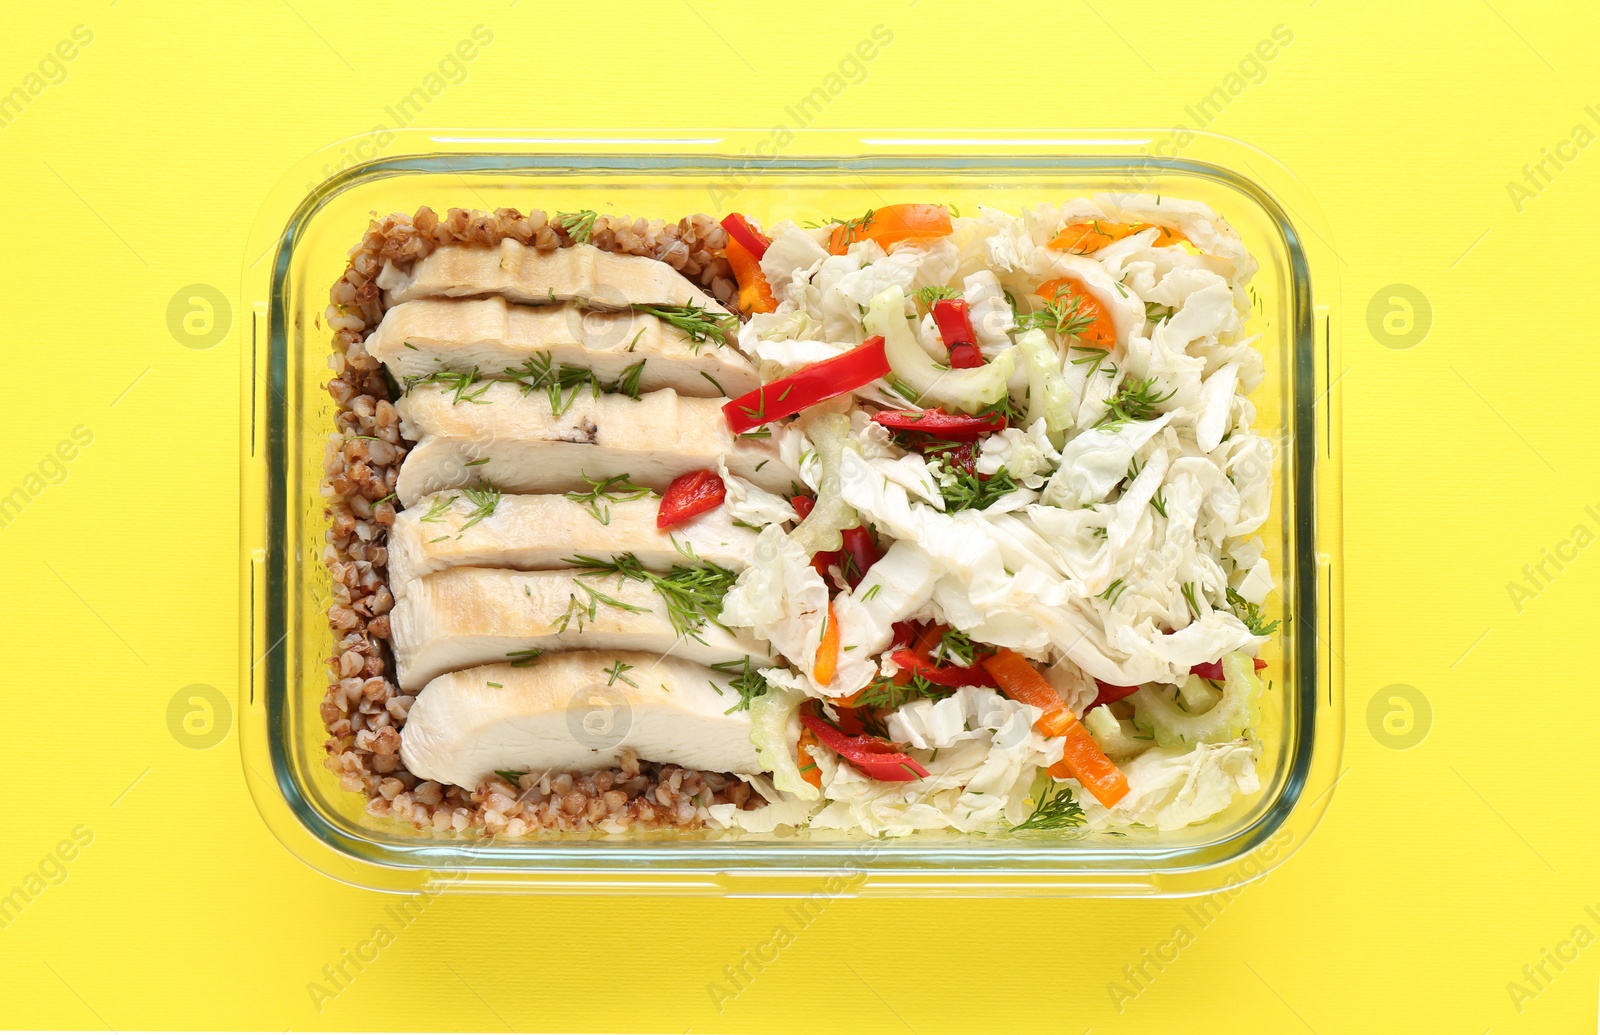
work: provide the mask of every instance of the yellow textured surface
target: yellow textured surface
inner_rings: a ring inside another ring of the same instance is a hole
[[[581,5],[314,5],[49,4],[17,9],[0,44],[0,153],[15,242],[1,254],[8,340],[0,493],[23,492],[0,531],[8,741],[0,773],[10,793],[0,845],[0,896],[23,889],[0,928],[0,1024],[10,1027],[767,1031],[1151,1031],[1593,1031],[1600,957],[1600,872],[1594,860],[1595,693],[1589,681],[1600,534],[1592,229],[1600,210],[1600,81],[1593,58],[1594,5],[1254,3],[1211,17],[1196,6],[791,3],[759,17],[748,4]],[[239,284],[246,232],[270,188],[304,155],[377,124],[480,24],[493,36],[426,108],[427,125],[571,127],[774,126],[879,24],[894,38],[816,120],[818,128],[1194,127],[1203,97],[1236,87],[1206,128],[1256,144],[1296,171],[1327,214],[1342,287],[1346,496],[1346,770],[1322,827],[1265,881],[1204,908],[1180,901],[835,901],[803,927],[776,901],[441,897],[401,921],[393,898],[336,884],[292,858],[263,826],[245,791],[232,708],[218,707],[214,734],[169,723],[169,701],[237,689],[237,548]],[[214,347],[203,323],[171,330],[168,302],[191,284],[214,285],[233,311]],[[784,924],[796,937],[737,994],[718,1003],[709,987]],[[373,946],[378,955],[332,987],[324,969]],[[1278,25],[1293,36],[1268,63],[1251,56]],[[1403,284],[1430,303],[1406,317]]]

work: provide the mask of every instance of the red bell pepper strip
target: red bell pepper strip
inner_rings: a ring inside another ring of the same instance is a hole
[[[828,723],[811,706],[801,711],[800,718],[805,727],[813,732],[821,743],[838,754],[868,777],[886,782],[908,782],[928,776],[928,772],[922,765],[899,749],[898,745],[879,737],[864,734],[854,736],[848,735]]]
[[[1124,686],[1114,685],[1095,679],[1098,690],[1097,698],[1085,711],[1106,704],[1112,703],[1129,696],[1139,690],[1140,686]]]
[[[726,498],[726,487],[719,475],[711,470],[696,470],[680,476],[672,481],[662,498],[657,517],[657,529],[667,529],[720,506]]]
[[[1221,661],[1220,661],[1200,663],[1191,667],[1190,672],[1205,679],[1220,682],[1226,680]],[[1267,662],[1259,658],[1253,659],[1255,671],[1261,671],[1267,667]]]
[[[943,299],[934,303],[931,312],[941,337],[949,352],[951,366],[958,369],[975,367],[983,365],[984,359],[976,343],[976,336],[971,323],[969,304],[963,299]]]
[[[731,213],[721,220],[721,224],[730,237],[739,243],[757,260],[761,259],[771,242],[767,236],[756,228],[740,213]]]
[[[868,569],[881,558],[881,554],[868,529],[864,525],[842,530],[843,547],[840,552],[840,567],[851,589],[860,585]]]
[[[873,414],[872,421],[893,430],[921,434],[947,441],[971,442],[989,433],[998,432],[1008,427],[1008,418],[1002,413],[991,413],[975,415],[949,414],[938,408],[923,410],[889,410]]]
[[[897,649],[911,645],[917,634],[916,623],[909,621],[900,621],[892,624],[892,635],[891,646]]]
[[[772,421],[793,415],[808,407],[859,388],[887,375],[890,370],[881,336],[874,336],[853,350],[815,364],[765,385],[725,404],[722,408],[731,429],[736,434],[748,431]]]
[[[993,687],[997,685],[993,677],[980,665],[975,664],[970,667],[947,665],[937,665],[921,657],[911,649],[899,649],[891,652],[890,657],[901,670],[941,686],[957,687],[968,686]]]

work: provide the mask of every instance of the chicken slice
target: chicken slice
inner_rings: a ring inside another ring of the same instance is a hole
[[[409,772],[426,779],[473,788],[497,771],[591,771],[615,766],[629,748],[644,760],[718,772],[753,773],[761,771],[750,738],[749,711],[729,710],[740,698],[721,673],[692,662],[642,653],[582,651],[548,656],[525,668],[499,663],[450,673],[432,680],[418,695],[401,732],[401,756]]]
[[[781,462],[772,440],[733,436],[720,409],[723,399],[682,398],[670,388],[633,398],[584,390],[563,398],[564,412],[557,416],[545,391],[524,394],[514,382],[487,382],[473,388],[474,400],[455,402],[455,390],[436,384],[417,385],[397,401],[404,437],[417,443],[403,462],[397,488],[403,506],[411,507],[422,494],[487,482],[505,492],[528,493],[582,491],[590,486],[585,480],[627,475],[634,483],[663,491],[676,476],[698,469],[717,470],[718,459],[726,459],[728,470],[772,492],[784,491],[798,476]]]
[[[478,567],[457,567],[415,579],[391,613],[391,638],[401,687],[412,692],[444,672],[511,659],[528,650],[633,649],[705,663],[740,661],[747,656],[767,664],[770,647],[754,638],[736,635],[709,621],[685,636],[675,631],[666,602],[648,582],[605,575],[577,576],[570,572],[520,572]]]
[[[511,305],[502,297],[471,300],[425,300],[402,303],[388,310],[378,328],[366,339],[365,350],[385,364],[398,381],[446,370],[498,374],[547,364],[552,369],[568,366],[592,371],[601,382],[615,382],[642,359],[637,388],[647,392],[671,386],[684,396],[707,397],[737,396],[758,388],[761,382],[752,363],[736,350],[711,340],[699,342],[653,315],[632,311],[604,312],[567,305],[529,307]]]
[[[444,569],[473,566],[531,571],[566,568],[565,558],[581,555],[608,557],[631,552],[647,569],[661,571],[690,563],[690,556],[737,572],[745,569],[753,553],[757,536],[749,528],[734,525],[729,509],[723,506],[666,531],[655,527],[660,501],[654,494],[642,498],[578,502],[561,495],[503,495],[492,514],[472,522],[473,506],[458,494],[446,491],[421,498],[415,506],[398,514],[388,538],[389,585],[397,601],[405,599],[414,579]]]
[[[726,309],[666,263],[648,257],[616,254],[583,243],[544,252],[507,237],[498,247],[444,245],[414,264],[408,273],[386,264],[377,281],[388,306],[423,298],[455,298],[499,295],[514,302],[537,305],[577,300],[589,308],[620,310],[633,305],[694,306],[719,316],[728,314]]]

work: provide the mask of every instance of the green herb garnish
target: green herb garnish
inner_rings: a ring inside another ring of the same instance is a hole
[[[754,667],[750,657],[746,656],[742,662],[726,662],[711,664],[711,668],[730,677],[728,686],[739,694],[740,700],[727,710],[726,714],[748,709],[755,699],[767,693],[771,687]],[[722,691],[714,681],[711,686],[721,695]]]
[[[571,213],[559,212],[554,221],[555,225],[567,233],[572,240],[579,243],[588,243],[592,236],[598,213],[593,210],[583,210]]]
[[[1107,411],[1092,427],[1097,428],[1105,427],[1116,428],[1130,421],[1149,421],[1159,414],[1158,405],[1173,396],[1175,389],[1163,394],[1156,393],[1156,380],[1152,378],[1127,380],[1107,401]]]
[[[737,317],[730,313],[719,315],[697,305],[665,306],[635,304],[632,308],[636,311],[655,316],[686,334],[692,344],[698,346],[713,338],[725,345],[730,344],[738,332],[739,322]]]
[[[1280,620],[1275,619],[1270,622],[1265,621],[1260,606],[1245,599],[1230,587],[1226,593],[1226,599],[1228,604],[1253,635],[1262,636],[1270,635],[1280,627]]]
[[[1085,813],[1077,801],[1070,787],[1062,786],[1051,797],[1043,794],[1036,795],[1036,803],[1029,817],[1022,823],[1012,828],[1012,832],[1028,830],[1051,830],[1081,827],[1086,821]]]
[[[461,533],[494,513],[502,496],[501,490],[486,482],[482,482],[478,487],[462,489],[462,494],[472,506],[465,521],[460,528]]]
[[[594,480],[581,475],[590,488],[587,492],[572,491],[564,494],[567,499],[585,506],[596,520],[603,525],[609,525],[611,517],[609,503],[636,500],[652,494],[653,490],[632,484],[628,475],[619,475],[600,480]]]

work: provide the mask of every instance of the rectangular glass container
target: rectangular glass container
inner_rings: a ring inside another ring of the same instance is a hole
[[[1342,737],[1339,488],[1335,271],[1325,230],[1300,183],[1267,155],[1237,142],[1201,134],[1065,132],[936,138],[893,133],[795,133],[780,147],[760,131],[699,131],[670,136],[589,138],[419,130],[354,138],[303,160],[267,199],[247,251],[243,290],[251,320],[242,379],[241,743],[248,785],[265,820],[292,852],[336,879],[387,891],[452,886],[479,890],[804,895],[844,876],[850,894],[1041,895],[1161,895],[1206,893],[1254,879],[1308,837],[1336,784]],[[1275,442],[1274,506],[1260,533],[1279,583],[1267,609],[1286,621],[1265,652],[1272,680],[1259,729],[1261,788],[1206,824],[1164,833],[979,835],[933,834],[882,840],[833,833],[573,835],[538,840],[439,835],[366,815],[364,796],[343,791],[325,765],[320,711],[332,638],[325,617],[329,576],[320,559],[325,526],[319,489],[324,443],[333,426],[334,405],[324,390],[332,339],[322,317],[329,291],[372,215],[431,208],[594,210],[673,221],[692,212],[742,211],[764,221],[822,219],[902,201],[938,201],[970,213],[980,204],[1008,211],[1082,195],[1141,192],[1205,201],[1230,222],[1259,263],[1248,326],[1265,358],[1266,379],[1256,392],[1257,430]]]

